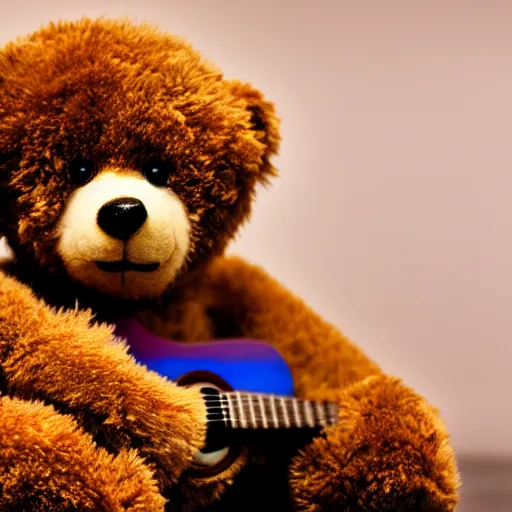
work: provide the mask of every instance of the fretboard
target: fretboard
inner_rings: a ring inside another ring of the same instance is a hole
[[[207,418],[210,423],[222,423],[227,427],[237,429],[253,429],[316,428],[332,425],[338,423],[338,407],[336,403],[305,400],[291,397],[266,394],[235,392],[220,392],[213,388],[202,388],[203,394],[207,407]]]

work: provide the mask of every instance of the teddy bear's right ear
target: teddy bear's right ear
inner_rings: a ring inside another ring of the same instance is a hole
[[[259,171],[261,180],[266,181],[268,177],[278,174],[271,163],[271,157],[278,153],[281,139],[280,132],[280,121],[276,113],[274,104],[264,98],[263,94],[249,84],[234,80],[229,82],[230,88],[233,95],[245,103],[245,107],[250,114],[250,122],[255,138],[265,146],[264,153]]]

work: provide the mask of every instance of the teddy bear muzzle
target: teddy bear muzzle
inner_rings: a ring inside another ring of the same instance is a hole
[[[99,171],[94,178],[76,190],[69,199],[60,222],[58,252],[68,273],[73,279],[109,295],[130,299],[147,298],[161,294],[172,282],[184,263],[189,249],[190,225],[186,209],[179,197],[171,189],[154,185],[139,173],[119,168],[108,167]]]

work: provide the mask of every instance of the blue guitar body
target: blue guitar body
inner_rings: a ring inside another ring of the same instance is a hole
[[[285,360],[275,348],[268,344],[257,340],[222,340],[206,343],[185,344],[166,340],[152,334],[133,318],[126,318],[116,324],[116,335],[126,339],[130,348],[130,352],[137,362],[144,365],[149,369],[176,382],[183,376],[192,372],[208,372],[217,375],[234,389],[246,392],[274,394],[284,396],[294,396],[294,386],[291,372]]]
[[[285,360],[274,347],[261,341],[244,339],[234,340],[220,340],[206,343],[184,344],[160,338],[147,330],[135,318],[126,318],[116,324],[116,336],[126,339],[131,354],[138,363],[180,385],[200,384],[206,407],[207,434],[204,448],[195,457],[195,470],[201,475],[214,475],[222,471],[234,461],[242,446],[234,438],[234,431],[244,431],[275,432],[280,429],[285,432],[287,441],[297,441],[296,436],[290,436],[291,428],[296,432],[319,428],[337,423],[338,417],[337,404],[299,399],[295,397],[294,386],[291,372]]]

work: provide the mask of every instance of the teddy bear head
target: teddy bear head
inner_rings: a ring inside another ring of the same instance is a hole
[[[269,159],[279,148],[279,124],[273,105],[249,84],[225,79],[220,71],[206,61],[187,42],[147,26],[117,20],[84,20],[52,24],[0,49],[0,235],[5,235],[18,261],[29,268],[75,282],[104,294],[127,299],[153,297],[162,293],[179,278],[221,253],[250,213],[255,187],[276,173]]]

